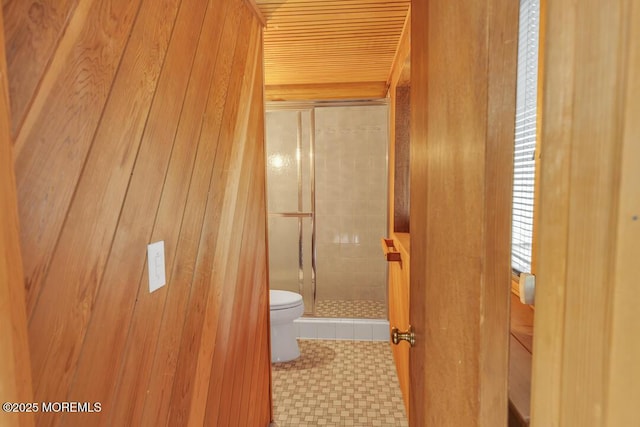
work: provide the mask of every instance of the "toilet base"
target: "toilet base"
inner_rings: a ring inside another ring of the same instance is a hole
[[[271,329],[271,362],[274,363],[288,362],[296,359],[300,356],[300,352],[295,332],[293,321],[287,323],[276,325],[272,324]]]

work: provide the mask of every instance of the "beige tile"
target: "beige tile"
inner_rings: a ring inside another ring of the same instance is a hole
[[[351,300],[319,299],[316,303],[316,317],[348,318],[365,318],[386,319],[386,305],[383,300]]]
[[[388,427],[408,425],[388,343],[381,342],[328,341],[318,340],[300,340],[301,357],[295,361],[273,365],[272,375],[273,383],[274,413],[275,421],[279,427],[322,426],[344,426],[365,427],[377,425]]]

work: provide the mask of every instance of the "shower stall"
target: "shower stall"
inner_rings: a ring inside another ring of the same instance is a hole
[[[383,319],[387,317],[386,291],[387,265],[380,248],[380,238],[387,234],[387,179],[388,111],[386,100],[372,102],[312,103],[299,104],[285,103],[267,103],[266,124],[267,192],[270,288],[298,292],[303,296],[305,316],[347,318],[374,318]]]

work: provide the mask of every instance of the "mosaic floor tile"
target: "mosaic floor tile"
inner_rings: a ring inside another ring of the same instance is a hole
[[[315,317],[348,318],[362,318],[387,319],[387,313],[386,306],[384,302],[369,300],[317,300]]]
[[[396,427],[408,426],[403,402],[396,375],[389,344],[385,342],[360,341],[299,340],[301,354],[300,358],[292,362],[272,364],[274,417],[277,427],[325,426],[340,427],[344,426],[365,427],[375,426]]]

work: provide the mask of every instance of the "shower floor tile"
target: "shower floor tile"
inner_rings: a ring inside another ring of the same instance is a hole
[[[371,300],[317,300],[316,305],[316,317],[349,318],[362,318],[383,319],[387,319],[387,312],[385,303]]]
[[[274,419],[277,427],[344,426],[367,427],[372,426],[399,427],[408,425],[390,348],[388,342],[340,341],[318,340],[299,340],[301,354],[300,358],[292,362],[272,364]]]

